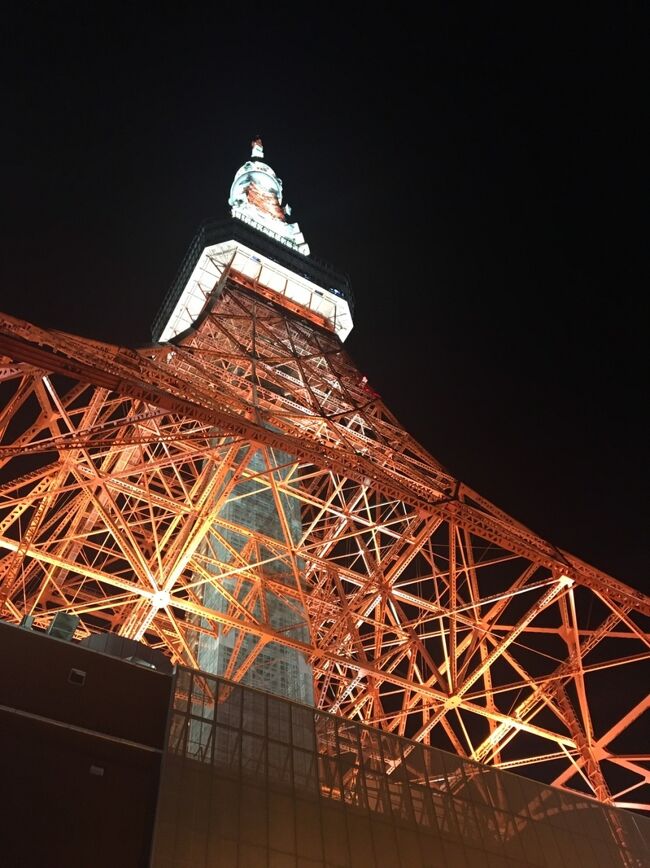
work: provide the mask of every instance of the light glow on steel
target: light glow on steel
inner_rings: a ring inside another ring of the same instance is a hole
[[[648,715],[650,700],[639,697],[650,639],[650,598],[542,539],[450,474],[401,426],[346,353],[342,341],[353,327],[348,302],[237,241],[204,248],[158,343],[137,350],[104,344],[4,316],[0,320],[0,367],[4,404],[0,409],[0,610],[17,624],[26,613],[44,630],[58,610],[80,616],[79,635],[111,631],[161,650],[173,661],[197,668],[197,643],[203,636],[229,635],[244,657],[228,677],[242,680],[263,648],[272,645],[303,655],[312,670],[316,707],[497,767],[520,768],[558,787],[584,789],[601,802],[650,809],[647,752],[614,749]],[[281,206],[281,183],[263,160],[259,141],[233,184],[233,208],[255,209],[269,226],[289,226]],[[620,708],[602,713],[598,683],[615,669],[621,680]],[[261,515],[273,508],[277,526],[240,517],[243,503]],[[281,630],[268,614],[275,604],[288,614]],[[617,770],[625,770],[625,786],[617,783]]]

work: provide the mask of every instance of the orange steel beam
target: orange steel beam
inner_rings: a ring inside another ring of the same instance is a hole
[[[635,791],[635,806],[644,805],[644,757],[617,756],[608,746],[649,710],[641,700],[610,730],[591,699],[602,676],[614,668],[634,686],[647,662],[649,598],[548,543],[451,476],[403,428],[366,384],[336,336],[296,310],[269,301],[232,271],[225,275],[194,330],[171,343],[130,350],[39,328],[6,316],[0,322],[0,373],[6,403],[0,410],[0,599],[10,620],[32,613],[42,629],[58,610],[79,614],[82,633],[110,630],[134,637],[196,668],[196,636],[234,633],[235,649],[227,675],[242,680],[268,642],[293,648],[311,662],[318,706],[509,769],[524,765],[544,781],[552,766],[555,785],[568,787],[574,775],[582,775],[601,801],[620,803],[620,795]],[[225,503],[255,504],[260,497],[270,498],[279,529],[276,536],[224,514]],[[266,599],[280,599],[304,626],[306,641],[272,626]],[[616,761],[638,780],[616,794],[607,777]],[[219,610],[204,604],[206,586],[222,599]]]

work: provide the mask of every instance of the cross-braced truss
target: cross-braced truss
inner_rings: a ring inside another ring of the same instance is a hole
[[[621,806],[648,809],[648,758],[637,738],[650,700],[642,691],[649,652],[649,598],[547,543],[448,474],[402,427],[368,386],[334,334],[225,267],[196,327],[172,343],[130,350],[44,329],[5,316],[0,323],[0,602],[3,618],[18,622],[27,613],[43,628],[61,610],[81,617],[77,637],[110,630],[162,649],[173,659],[197,667],[197,634],[234,635],[247,655],[233,653],[227,677],[241,679],[268,643],[290,646],[303,654],[313,668],[317,706],[506,769],[526,768],[526,774]],[[222,508],[230,497],[268,498],[274,497],[281,533],[237,525]],[[272,627],[267,602],[275,596],[294,609],[300,631]],[[207,585],[227,602],[216,610],[205,605]],[[299,539],[289,525],[300,515]],[[233,533],[247,542],[233,546]]]

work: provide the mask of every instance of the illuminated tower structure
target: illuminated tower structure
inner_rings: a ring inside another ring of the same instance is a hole
[[[650,601],[645,595],[543,540],[450,474],[406,432],[346,353],[342,344],[352,328],[353,303],[348,278],[313,257],[297,224],[288,222],[281,186],[256,139],[251,157],[237,172],[230,194],[231,218],[200,227],[153,327],[153,343],[136,349],[119,347],[5,317],[0,322],[2,409],[0,417],[0,603],[3,619],[45,631],[66,618],[81,644],[109,632],[164,652],[174,663],[278,694],[411,742],[400,757],[384,747],[382,769],[397,782],[416,746],[435,746],[485,766],[516,770],[608,805],[648,810],[648,757],[642,734],[650,702],[646,694]],[[614,684],[620,689],[610,704],[601,699]],[[431,775],[418,779],[433,791],[439,778]]]
[[[212,533],[208,534],[202,548],[207,571],[216,576],[215,583],[205,583],[198,594],[207,609],[228,613],[234,599],[257,619],[263,618],[275,630],[302,643],[308,643],[307,612],[300,599],[307,591],[304,560],[296,555],[289,561],[276,555],[277,545],[296,548],[302,535],[301,502],[282,491],[282,486],[291,484],[286,471],[292,464],[291,456],[280,450],[271,450],[270,461],[264,451],[243,449],[235,462],[247,462],[239,481],[234,483],[232,471],[223,481],[223,487],[231,490],[227,497],[216,496],[223,504]],[[204,227],[200,244],[191,253],[188,265],[196,271],[183,287],[185,273],[172,289],[168,303],[174,310],[165,323],[166,314],[156,323],[153,338],[167,341],[194,324],[187,307],[204,275],[200,274],[201,262],[235,260],[238,268],[260,282],[284,281],[284,290],[304,301],[304,292],[324,298],[322,274],[313,274],[309,261],[301,263],[303,282],[289,281],[296,264],[284,250],[274,252],[273,259],[254,252],[257,240],[231,222]],[[313,674],[304,653],[292,647],[272,641],[265,643],[253,634],[223,627],[215,638],[206,618],[197,621],[207,631],[196,633],[196,659],[201,669],[306,703],[313,704]],[[309,249],[297,224],[286,222],[289,206],[282,207],[282,182],[263,160],[264,154],[260,138],[252,142],[252,157],[236,172],[229,198],[233,217],[283,244],[287,249],[307,256]],[[222,564],[233,563],[233,553],[244,550],[257,531],[273,542],[268,546],[258,539],[257,598],[248,602],[252,583],[237,577],[224,576]],[[328,294],[335,293],[334,306],[348,306],[345,277],[331,273],[327,282],[339,284],[339,290],[329,287]],[[270,475],[274,477],[279,486],[276,492],[257,481]],[[269,380],[265,387],[281,395],[285,392]]]

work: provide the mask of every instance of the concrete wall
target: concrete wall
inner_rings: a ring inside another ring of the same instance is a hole
[[[164,742],[171,677],[85,649],[75,644],[0,622],[0,784],[2,791],[2,831],[0,835],[0,864],[9,868],[144,868],[148,865],[160,767],[160,750]]]

